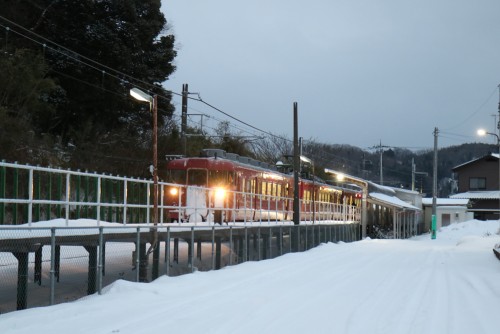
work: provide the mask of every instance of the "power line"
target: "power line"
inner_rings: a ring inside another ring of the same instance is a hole
[[[48,48],[73,60],[102,73],[108,75],[123,82],[123,78],[127,78],[151,87],[154,87],[154,85],[117,70],[92,59],[74,51],[48,39],[0,15],[1,19],[34,36],[47,43],[42,43],[5,25],[0,24],[0,26],[5,28],[5,29],[40,45],[44,48]],[[165,89],[169,93],[181,96],[181,94]],[[69,53],[64,53],[48,44],[55,46]],[[109,72],[111,72],[118,74],[114,75]],[[149,90],[143,87],[138,87],[147,90]],[[88,61],[86,62],[82,61],[81,59]],[[110,71],[108,72],[104,71],[103,69]],[[121,75],[122,77],[116,76]]]
[[[51,50],[77,62],[111,77],[123,81],[124,77],[132,81],[141,83],[150,87],[154,87],[155,86],[136,78],[123,72],[119,71],[67,48],[44,37],[0,15],[0,18],[26,32],[37,37],[47,43],[43,43],[22,33],[12,29],[6,25],[0,24],[1,27],[33,42]],[[230,118],[244,125],[269,136],[289,141],[289,139],[281,137],[264,130],[258,128],[227,113],[202,99],[198,93],[198,98],[188,97],[189,99],[200,102]],[[163,88],[165,91],[178,96],[182,96],[182,94]],[[49,45],[57,46],[60,49],[66,51],[67,53],[61,51]],[[149,91],[149,89],[139,86],[138,88]],[[169,99],[167,97],[160,94],[159,96]],[[119,75],[113,75],[112,73],[115,73]],[[96,86],[92,84],[88,84],[91,86]],[[81,60],[83,59],[87,62]]]
[[[454,126],[447,128],[443,129],[446,130],[452,130],[457,128],[465,123],[475,116],[476,114],[480,112],[483,107],[488,103],[493,96],[497,90],[497,87],[495,87],[495,88],[490,94],[486,100],[472,113],[462,121],[458,123]]]

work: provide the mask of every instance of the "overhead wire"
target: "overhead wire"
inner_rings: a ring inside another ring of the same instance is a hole
[[[1,19],[34,36],[49,44],[42,43],[28,36],[5,25],[0,23],[0,26],[16,34],[44,47],[46,47],[71,59],[95,70],[101,72],[105,69],[109,71],[105,74],[121,81],[125,78],[131,79],[135,82],[138,82],[150,87],[154,87],[155,85],[147,82],[115,69],[92,59],[72,50],[44,37],[26,28],[21,25],[10,20],[1,15],[0,18]],[[169,93],[182,96],[182,94],[165,89]],[[55,46],[60,49],[69,53],[64,53],[50,45]],[[137,87],[146,90],[148,90],[143,87]],[[116,73],[116,75],[111,74],[111,72]],[[86,60],[88,62],[84,62],[82,59]],[[122,77],[116,76],[121,75]]]
[[[150,87],[155,86],[136,78],[123,72],[119,71],[67,48],[40,35],[0,15],[0,18],[26,32],[35,36],[46,43],[42,43],[38,40],[0,23],[0,27],[3,27],[7,30],[29,40],[34,43],[38,44],[54,52],[61,54],[70,59],[101,73],[116,79],[122,81],[126,78],[130,81],[138,82],[146,85]],[[270,132],[260,129],[229,114],[209,103],[199,98],[187,97],[192,100],[200,102],[207,106],[240,123],[259,132],[266,134],[270,136],[288,140],[279,136],[275,135]],[[98,86],[73,77],[71,78],[78,81],[81,83],[97,88]],[[183,94],[167,89],[163,88],[168,92],[174,95],[181,96]],[[247,130],[237,127],[239,130],[255,136],[255,133],[252,133]],[[52,70],[56,73],[68,77],[70,76],[59,71]],[[139,86],[138,88],[148,91],[151,89]],[[122,95],[118,93],[106,90],[110,94]],[[168,97],[160,95],[161,97],[166,98]],[[63,53],[61,50],[67,51]]]
[[[443,129],[446,130],[451,130],[455,129],[464,124],[471,119],[477,114],[481,111],[481,110],[491,99],[496,92],[498,88],[499,87],[495,87],[495,89],[491,92],[487,98],[478,108],[462,121],[458,123],[454,126]],[[441,128],[440,131],[442,131]]]
[[[150,87],[155,86],[151,84],[120,71],[114,69],[108,66],[69,49],[40,35],[0,15],[0,18],[26,32],[33,35],[49,44],[48,45],[26,35],[0,23],[0,27],[4,27],[5,29],[44,47],[61,54],[72,60],[80,63],[88,67],[121,81],[124,81],[124,78],[128,78],[129,82],[132,81],[141,83]],[[227,113],[211,104],[205,101],[198,95],[198,98],[188,97],[191,100],[200,102],[214,110],[248,127],[272,137],[290,141],[289,139],[274,134],[256,127]],[[182,94],[168,89],[162,88],[173,95],[182,96]],[[148,91],[151,89],[136,85],[141,89]],[[64,53],[53,47],[51,45],[55,46],[68,53]],[[160,94],[162,98],[169,98]],[[243,131],[248,131],[243,129],[239,129]],[[103,71],[104,68],[108,71]],[[119,75],[111,74],[115,73]]]

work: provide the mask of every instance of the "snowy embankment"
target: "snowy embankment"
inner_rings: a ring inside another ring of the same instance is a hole
[[[500,241],[498,221],[472,221],[449,226],[439,231],[436,241],[425,235],[408,240],[367,240],[351,243],[325,244],[304,253],[288,254],[276,259],[258,262],[249,262],[217,271],[203,272],[176,277],[162,277],[150,284],[119,281],[106,288],[102,296],[94,295],[75,302],[0,315],[0,333],[154,333],[167,331],[173,333],[445,333],[500,333],[500,322],[498,315],[500,300],[500,263],[493,254],[492,249]]]

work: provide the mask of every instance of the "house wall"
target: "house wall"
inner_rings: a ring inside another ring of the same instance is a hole
[[[491,157],[485,157],[485,158],[466,165],[460,167],[455,169],[454,171],[458,176],[458,192],[461,193],[465,192],[470,191],[469,186],[469,180],[472,178],[479,178],[483,177],[486,178],[486,189],[481,190],[498,190],[499,184],[499,180],[498,159]]]
[[[480,220],[494,220],[499,219],[498,212],[497,208],[499,207],[499,199],[475,199],[471,201],[471,210],[474,214],[474,218]]]
[[[436,206],[436,228],[439,229],[444,226],[455,223],[458,223],[474,219],[472,212],[467,212],[467,207],[455,206]],[[432,215],[432,207],[427,205],[424,209],[424,221],[425,231],[429,231],[431,229]]]

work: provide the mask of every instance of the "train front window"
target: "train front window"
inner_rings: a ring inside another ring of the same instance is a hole
[[[168,176],[167,182],[179,184],[185,184],[186,182],[186,171],[184,170],[170,170]]]
[[[187,179],[189,185],[194,185],[206,187],[207,185],[207,170],[205,169],[189,169],[188,171],[188,175]]]

